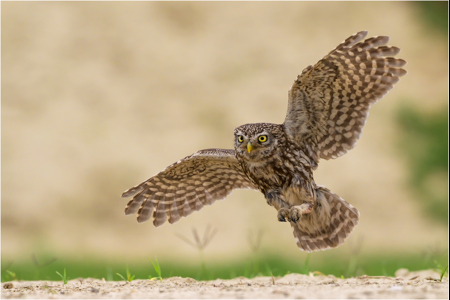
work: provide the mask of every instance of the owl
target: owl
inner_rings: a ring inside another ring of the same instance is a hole
[[[365,124],[370,106],[383,97],[406,72],[403,68],[407,61],[392,57],[399,53],[399,48],[386,45],[390,38],[385,35],[364,39],[368,31],[361,31],[349,37],[313,66],[307,66],[297,78],[288,93],[288,105],[286,117],[283,124],[259,123],[241,125],[234,130],[234,149],[211,149],[201,150],[178,161],[142,183],[125,191],[121,197],[132,197],[125,209],[126,214],[137,214],[138,223],[146,221],[153,215],[153,225],[158,226],[167,221],[173,223],[206,205],[225,198],[235,189],[253,189],[261,192],[269,205],[277,209],[277,221],[290,223],[297,246],[302,250],[309,252],[333,248],[343,243],[358,223],[360,214],[356,208],[325,187],[315,183],[313,173],[317,168],[320,159],[334,159],[344,154],[355,146]]]

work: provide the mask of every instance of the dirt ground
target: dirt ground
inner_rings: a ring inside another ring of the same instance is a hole
[[[65,286],[62,282],[46,281],[8,282],[2,284],[2,298],[48,298],[52,299],[73,298],[203,298],[328,298],[374,298],[445,299],[449,299],[449,282],[447,276],[440,282],[438,273],[430,270],[415,272],[409,272],[405,269],[401,269],[396,272],[396,277],[372,276],[362,276],[354,278],[342,279],[333,276],[289,274],[282,277],[258,277],[251,279],[241,277],[230,280],[197,281],[191,278],[173,277],[161,280],[135,280],[131,282],[117,281],[109,281],[94,279],[81,279],[70,280]]]

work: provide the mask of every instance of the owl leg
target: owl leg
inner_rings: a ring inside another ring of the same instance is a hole
[[[301,215],[308,214],[312,212],[315,206],[315,203],[308,202],[306,203],[302,203],[304,204],[294,206],[289,209],[289,218],[292,222],[296,223],[300,220],[301,216]]]
[[[278,212],[277,217],[280,222],[285,222],[290,220],[289,217],[289,211],[290,205],[286,202],[283,199],[283,197],[280,192],[274,190],[269,192],[265,193],[265,197],[267,201],[268,204],[276,208]]]

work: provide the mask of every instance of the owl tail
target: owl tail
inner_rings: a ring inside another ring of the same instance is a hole
[[[293,233],[299,248],[307,252],[311,252],[321,250],[325,250],[330,248],[334,248],[343,243],[350,234],[359,221],[359,211],[354,207],[328,189],[320,186],[316,190],[316,196],[317,202],[315,208],[311,213],[302,215],[300,219],[297,223],[291,222],[291,225],[294,229]]]

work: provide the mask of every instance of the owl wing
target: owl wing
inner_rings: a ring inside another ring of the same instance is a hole
[[[121,197],[134,196],[125,209],[126,215],[136,213],[138,222],[143,222],[149,219],[153,210],[153,225],[158,226],[164,223],[168,216],[169,223],[173,223],[197,210],[201,209],[205,205],[210,205],[216,200],[224,199],[235,189],[257,189],[242,170],[235,156],[235,150],[215,149],[206,149],[197,152],[171,165],[161,172],[138,185],[124,192]]]
[[[369,108],[386,94],[400,78],[408,72],[400,67],[406,65],[406,61],[392,57],[400,51],[398,47],[384,46],[390,39],[386,36],[377,36],[360,41],[367,35],[367,31],[362,31],[345,40],[315,65],[307,67],[297,78],[289,92],[288,109],[284,125],[288,135],[296,144],[308,147],[310,153],[319,158],[327,159],[339,157],[354,147],[360,136],[367,117]]]

